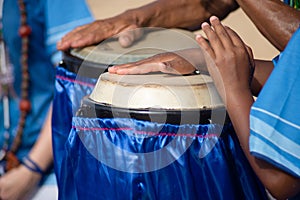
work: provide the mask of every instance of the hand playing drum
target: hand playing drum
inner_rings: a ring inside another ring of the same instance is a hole
[[[102,41],[106,39],[114,36],[114,37],[118,38],[119,42],[122,47],[126,47],[131,46],[132,43],[143,35],[139,30],[139,26],[133,23],[126,20],[116,20],[113,18],[106,20],[102,20],[96,21],[90,24],[78,27],[63,37],[62,40],[57,43],[57,50],[65,50],[69,48],[77,48],[94,44]],[[115,26],[119,26],[117,30],[114,30]],[[116,36],[117,33],[121,33]]]
[[[172,74],[189,74],[194,73],[196,69],[204,73],[207,73],[207,69],[205,64],[205,60],[202,53],[201,49],[197,48],[187,49],[173,52],[161,53],[146,59],[135,62],[130,63],[121,65],[116,65],[108,69],[108,72],[122,75],[129,74],[143,74],[153,72],[160,72]]]
[[[77,48],[95,44],[119,34],[118,39],[122,47],[126,47],[130,46],[144,34],[134,31],[125,33],[124,31],[132,30],[137,28],[146,27],[182,28],[192,30],[199,28],[199,22],[205,21],[210,15],[214,14],[222,18],[226,16],[232,11],[238,8],[238,6],[235,0],[209,0],[211,1],[203,0],[187,0],[189,1],[173,0],[171,4],[168,0],[159,0],[134,9],[127,10],[125,12],[108,19],[94,21],[93,23],[82,26],[75,29],[62,38],[62,39],[57,45],[57,50],[66,50],[70,48]]]

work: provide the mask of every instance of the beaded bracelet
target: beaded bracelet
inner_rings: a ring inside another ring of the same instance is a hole
[[[23,165],[30,170],[30,171],[35,172],[43,176],[45,173],[39,166],[39,165],[32,160],[32,159],[27,156],[25,156],[22,160],[21,164]]]

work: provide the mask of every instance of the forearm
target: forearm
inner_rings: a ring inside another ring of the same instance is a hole
[[[300,22],[300,11],[297,10],[286,5],[279,0],[236,0],[240,6],[252,21],[261,33],[281,52],[285,47],[292,35],[299,26]]]
[[[137,19],[139,27],[158,27],[173,28],[175,27],[180,28],[184,28],[199,27],[200,23],[205,21],[213,14],[219,16],[223,18],[228,15],[231,11],[237,8],[237,4],[233,0],[229,0],[225,3],[220,1],[216,2],[211,0],[210,1],[204,0],[172,0],[174,1],[166,0],[159,0],[146,5],[139,8],[126,11],[132,15]]]
[[[254,96],[258,96],[258,95],[268,78],[272,71],[274,67],[273,62],[269,61],[259,60],[255,60],[255,69],[253,77],[251,84],[251,89],[252,93]]]
[[[250,92],[250,91],[239,92],[237,95],[232,95],[229,93],[227,93],[227,102],[226,104],[229,115],[233,124],[241,146],[250,164],[257,175],[264,185],[270,192],[274,196],[279,199],[285,199],[294,195],[299,191],[300,185],[300,181],[294,177],[280,170],[272,165],[268,163],[263,160],[256,158],[250,154],[249,147],[249,143],[250,129],[249,123],[250,109],[254,101]]]
[[[40,168],[44,171],[46,171],[52,163],[53,161],[52,145],[51,130],[52,107],[53,106],[50,106],[47,116],[45,120],[44,125],[37,140],[29,153],[29,157],[35,162],[37,163]]]

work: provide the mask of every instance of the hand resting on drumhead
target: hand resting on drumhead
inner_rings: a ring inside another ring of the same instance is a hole
[[[162,53],[139,61],[111,67],[107,70],[110,71],[108,72],[122,75],[127,74],[144,74],[154,72],[160,72],[172,74],[192,74],[197,68],[201,72],[208,72],[206,67],[204,58],[201,49],[186,49],[178,51]]]
[[[70,32],[62,38],[62,40],[57,43],[57,49],[63,51],[72,48],[77,48],[99,43],[103,40],[110,38],[124,31],[144,27],[182,28],[191,30],[195,30],[199,28],[199,21],[202,22],[206,21],[212,14],[219,16],[220,18],[224,18],[232,11],[238,8],[238,6],[235,0],[188,0],[184,1],[180,0],[158,0],[137,8],[131,9],[124,12],[111,18],[98,20],[86,25],[77,28]],[[119,37],[120,46],[126,47],[130,46],[133,42],[141,36],[141,33],[137,33],[133,32],[132,34],[121,34]]]
[[[94,44],[98,43],[108,38],[113,37],[118,38],[119,43],[123,47],[129,47],[135,41],[142,37],[143,33],[142,34],[142,29],[129,18],[124,18],[122,17],[118,18],[114,17],[109,19],[95,21],[90,24],[85,25],[77,27],[72,31],[66,34],[57,44],[57,50],[65,50],[69,48],[77,48]]]
[[[206,51],[206,60],[210,60],[207,64],[208,70],[213,79],[219,93],[223,100],[243,150],[253,169],[264,185],[270,192],[273,196],[279,199],[285,199],[293,196],[300,192],[300,179],[276,167],[272,164],[251,154],[249,149],[250,123],[250,111],[251,107],[254,102],[249,83],[250,67],[256,64],[248,47],[235,32],[231,29],[222,25],[218,18],[214,16],[210,18],[211,27],[208,23],[202,23],[202,28],[206,35],[209,41],[209,43],[201,36],[195,37],[201,47]],[[266,73],[270,73],[269,69]]]

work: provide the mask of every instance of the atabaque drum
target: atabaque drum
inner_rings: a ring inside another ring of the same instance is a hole
[[[224,107],[210,77],[202,74],[185,76],[162,74],[130,75],[119,75],[103,73],[99,78],[95,87],[91,94],[84,98],[76,115],[73,119],[72,129],[68,140],[66,144],[67,154],[64,160],[66,166],[70,166],[63,173],[64,191],[61,191],[61,198],[71,197],[77,199],[181,199],[267,199],[264,188],[256,176],[244,155]]]
[[[153,28],[143,29],[144,35],[130,47],[122,48],[119,44],[116,38],[110,38],[96,45],[83,48],[71,49],[63,53],[63,58],[61,63],[56,69],[55,95],[53,103],[52,132],[54,152],[54,164],[57,177],[61,177],[63,163],[63,159],[66,155],[65,143],[68,140],[70,131],[72,127],[72,118],[78,109],[83,98],[91,93],[95,85],[100,74],[106,71],[109,66],[117,64],[121,64],[140,60],[154,55],[158,53],[169,51],[174,51],[189,48],[191,43],[190,41],[194,38],[194,34],[190,32],[177,29],[168,30]],[[60,189],[61,180],[57,180]],[[175,40],[177,43],[169,42]]]

